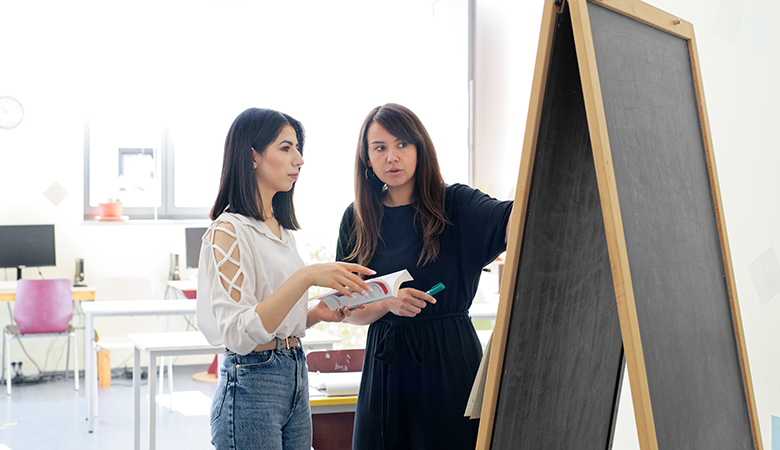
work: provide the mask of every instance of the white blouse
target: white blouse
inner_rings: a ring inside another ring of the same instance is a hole
[[[242,355],[250,353],[257,345],[270,342],[276,337],[284,339],[291,336],[304,337],[307,319],[308,291],[303,295],[272,334],[266,330],[259,315],[255,312],[255,306],[271,295],[283,282],[304,265],[291,232],[281,227],[281,240],[262,222],[239,214],[222,213],[210,226],[203,236],[199,262],[197,300],[197,325],[212,345],[224,345],[230,350]],[[214,231],[220,222],[229,222],[234,226],[240,261],[229,258],[233,249],[221,249],[213,244]],[[232,281],[219,271],[219,265],[229,260],[240,268]],[[228,284],[230,289],[240,291],[240,301],[235,301],[223,284],[223,278]],[[244,273],[242,285],[238,287],[233,283]],[[215,247],[220,257],[215,257]]]

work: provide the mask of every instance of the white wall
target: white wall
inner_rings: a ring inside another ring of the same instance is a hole
[[[302,121],[307,129],[306,164],[295,193],[299,220],[304,229],[297,239],[305,262],[322,245],[332,260],[340,217],[351,200],[354,149],[360,123],[371,108],[390,101],[407,105],[422,118],[437,145],[448,182],[467,181],[466,141],[467,67],[451,55],[454,47],[447,38],[459,31],[457,2],[340,0],[336,6],[313,0],[294,3],[202,0],[137,1],[108,3],[93,0],[22,2],[0,1],[0,16],[7,19],[0,29],[0,42],[4,43],[0,93],[20,99],[27,113],[18,127],[0,132],[0,224],[55,223],[58,267],[41,269],[43,277],[73,277],[76,258],[85,258],[86,283],[94,284],[103,277],[125,275],[144,276],[152,282],[157,299],[163,296],[171,252],[184,254],[184,226],[203,226],[206,222],[88,223],[82,222],[84,119],[89,114],[93,124],[115,110],[139,112],[146,118],[172,115],[191,126],[219,128],[216,154],[233,117],[248,106],[279,108]],[[49,344],[24,344],[42,366]],[[462,96],[453,95],[448,78],[462,77]],[[31,362],[14,344],[11,358],[26,360],[25,368],[32,370]],[[184,327],[184,321],[165,318],[159,327]],[[62,371],[65,362],[52,360],[41,369]],[[10,311],[0,314],[0,326],[10,322]],[[13,279],[16,273],[9,268],[0,279]],[[35,269],[26,269],[25,277],[39,277]],[[217,194],[202,195],[207,205]],[[190,151],[187,160],[202,159]],[[124,360],[112,357],[112,366]],[[452,63],[462,71],[448,69]]]
[[[777,138],[777,108],[780,103],[780,91],[776,87],[780,72],[780,4],[774,0],[647,0],[650,4],[692,23],[695,31],[730,246],[764,448],[771,448],[771,415],[780,415],[780,295],[758,296],[762,282],[755,282],[749,269],[753,262],[754,272],[764,270],[767,278],[777,282],[780,278],[776,255],[780,255],[780,142]],[[500,0],[479,0],[477,13],[476,154],[476,184],[500,197],[511,191],[516,180],[522,144],[543,2],[535,0],[508,2]],[[614,448],[637,448],[633,413],[622,407]],[[630,405],[630,398],[623,400],[623,405]]]

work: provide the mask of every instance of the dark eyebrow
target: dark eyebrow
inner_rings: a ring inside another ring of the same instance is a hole
[[[297,145],[294,145],[291,141],[285,140],[284,140],[280,142],[280,145],[287,143],[288,145],[297,147]]]

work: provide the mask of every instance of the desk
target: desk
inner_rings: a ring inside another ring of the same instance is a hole
[[[196,311],[196,300],[140,300],[118,301],[102,301],[81,304],[85,317],[85,380],[87,407],[87,416],[89,432],[92,433],[94,429],[94,418],[97,414],[97,356],[95,347],[94,318],[99,317],[134,316],[190,315],[194,315]],[[150,373],[155,371],[150,369]]]
[[[327,397],[319,391],[315,389],[310,389],[310,404],[312,414],[326,414],[331,413],[354,412],[356,409],[357,396],[341,396]]]
[[[311,350],[318,349],[331,350],[335,344],[341,341],[341,338],[329,334],[316,329],[311,328],[306,330],[305,337],[301,338],[301,342],[304,350],[307,352]]]
[[[317,389],[310,388],[309,392],[312,417],[312,440],[313,448],[322,450],[345,449],[351,449],[357,399],[357,395],[345,396],[333,396],[329,397]],[[350,373],[349,372],[328,373],[329,376]],[[309,377],[311,383],[314,373],[310,372]]]
[[[134,389],[134,446],[136,450],[140,449],[140,396],[140,376],[141,372],[140,363],[140,356],[142,352],[149,354],[148,386],[149,392],[149,450],[154,450],[155,446],[156,404],[154,392],[157,392],[157,372],[151,368],[156,366],[156,358],[162,356],[216,354],[223,353],[225,346],[211,346],[203,335],[198,331],[191,332],[138,333],[127,335],[134,343],[133,385]],[[320,394],[317,402],[313,403],[312,409],[320,413],[355,411],[356,397],[335,397],[327,398]],[[304,349],[311,348],[332,348],[333,343],[338,342],[339,338],[317,330],[309,329],[302,340]]]
[[[489,302],[487,303],[473,303],[469,310],[469,314],[472,320],[495,320],[497,315],[498,303]]]
[[[174,332],[129,334],[128,336],[134,343],[133,383],[134,397],[134,450],[140,450],[140,430],[141,390],[141,369],[140,362],[141,352],[146,352],[149,356],[148,385],[149,391],[149,411],[148,415],[149,425],[149,450],[155,450],[156,401],[154,396],[157,391],[157,372],[152,368],[156,366],[157,357],[164,356],[189,355],[216,354],[224,352],[225,346],[211,346],[200,331],[192,332]]]
[[[16,290],[17,281],[0,281],[0,302],[9,302],[14,301]],[[83,287],[72,287],[73,299],[75,301],[94,301],[95,297],[95,287],[85,286]]]

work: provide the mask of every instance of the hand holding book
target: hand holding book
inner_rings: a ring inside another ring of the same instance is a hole
[[[326,294],[314,298],[323,301],[331,311],[345,307],[354,308],[366,304],[381,301],[390,298],[396,297],[401,284],[405,282],[413,279],[407,270],[406,269],[379,277],[365,280],[369,287],[365,295],[355,292],[354,299],[335,290]]]

